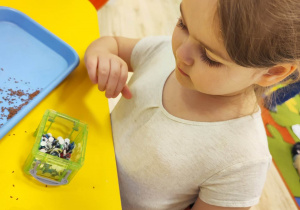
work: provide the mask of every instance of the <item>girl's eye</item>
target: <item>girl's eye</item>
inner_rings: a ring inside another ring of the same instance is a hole
[[[207,57],[206,53],[205,48],[201,47],[201,48],[200,52],[202,61],[206,63],[208,66],[213,67],[218,67],[222,66],[222,64],[218,62],[214,61]],[[183,22],[182,18],[181,17],[179,18],[178,19],[177,27],[181,28],[183,30],[188,30],[186,25]]]
[[[181,17],[179,18],[178,19],[177,27],[179,27],[183,30],[186,30],[187,28],[185,24],[184,25],[183,21]]]
[[[220,67],[222,64],[218,62],[212,60],[207,57],[205,49],[201,47],[201,51],[200,52],[201,56],[200,56],[203,62],[205,62],[208,66],[213,67]]]

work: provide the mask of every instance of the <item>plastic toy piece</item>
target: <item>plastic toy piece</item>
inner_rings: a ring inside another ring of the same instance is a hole
[[[107,3],[108,0],[89,0],[93,5],[96,9],[97,10],[98,10],[106,3]]]
[[[63,185],[68,184],[68,178],[72,171],[70,170],[69,169],[63,179],[59,182],[48,178],[42,177],[37,175],[37,168],[41,161],[36,161],[35,167],[34,168],[30,170],[30,174],[36,179],[41,182],[48,185]],[[54,177],[54,175],[59,172],[55,172],[51,171],[51,173]],[[48,168],[45,169],[44,174],[45,172],[45,171],[49,170],[49,165]]]
[[[84,163],[86,145],[88,132],[87,128],[87,124],[64,114],[51,110],[46,110],[46,111],[35,133],[36,140],[31,152],[27,158],[24,167],[24,172],[32,176],[37,180],[48,185],[61,185],[70,183],[70,182]]]
[[[293,145],[292,149],[293,163],[294,167],[295,167],[299,175],[300,175],[300,142],[297,142],[297,143]]]

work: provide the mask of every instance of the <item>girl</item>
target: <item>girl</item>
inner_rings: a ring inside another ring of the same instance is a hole
[[[85,61],[90,79],[108,98],[115,97],[121,92],[123,96],[111,114],[114,142],[123,210],[184,209],[194,203],[192,210],[234,210],[247,209],[258,203],[263,187],[271,160],[266,136],[256,95],[262,92],[261,89],[272,86],[296,72],[297,62],[300,57],[298,46],[300,27],[299,0],[276,0],[272,1],[262,0],[183,0],[180,6],[181,15],[171,37],[148,37],[140,40],[117,37],[103,37],[93,42],[86,51]],[[128,71],[134,72],[130,82],[126,85]]]

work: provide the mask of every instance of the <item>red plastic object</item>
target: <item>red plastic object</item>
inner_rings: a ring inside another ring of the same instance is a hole
[[[108,0],[89,0],[94,6],[96,9],[97,10],[98,10],[106,3],[107,3]]]

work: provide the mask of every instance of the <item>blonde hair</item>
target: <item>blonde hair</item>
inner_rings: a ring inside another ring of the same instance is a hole
[[[219,0],[217,12],[222,38],[227,52],[232,60],[237,64],[244,67],[265,68],[274,66],[283,63],[289,63],[298,64],[300,57],[300,0]],[[283,81],[290,83],[299,80],[299,74],[297,69],[293,74]],[[260,94],[265,92],[265,88],[255,87],[256,93]]]

